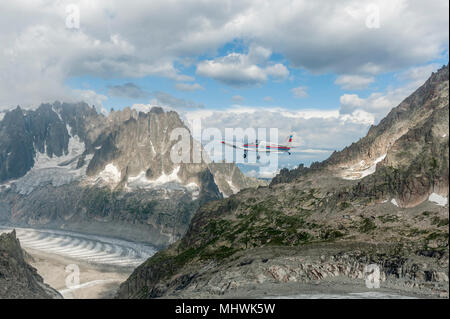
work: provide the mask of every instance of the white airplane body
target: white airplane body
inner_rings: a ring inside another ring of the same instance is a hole
[[[243,157],[246,158],[249,151],[253,152],[280,153],[286,153],[291,156],[291,150],[293,147],[291,145],[293,138],[293,134],[290,134],[286,140],[286,144],[279,144],[271,143],[264,141],[259,141],[257,140],[253,143],[246,143],[239,145],[236,143],[231,143],[224,141],[220,142],[223,144],[231,147],[236,149],[240,149],[244,151]],[[259,159],[259,155],[257,155],[257,159]]]

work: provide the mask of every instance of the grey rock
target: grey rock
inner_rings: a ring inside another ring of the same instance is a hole
[[[44,283],[42,277],[38,274],[35,268],[31,267],[25,260],[26,255],[21,248],[19,241],[16,237],[15,231],[8,233],[0,234],[0,299],[62,299],[62,296],[54,289]]]

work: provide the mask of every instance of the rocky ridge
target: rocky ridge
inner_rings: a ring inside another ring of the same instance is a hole
[[[42,277],[37,273],[36,269],[30,266],[26,261],[26,256],[20,245],[19,241],[16,237],[15,231],[10,233],[0,234],[0,299],[62,299],[62,296],[54,289],[44,283]]]
[[[331,175],[345,179],[359,181],[355,189],[358,194],[363,191],[368,195],[384,201],[388,196],[395,197],[397,204],[403,207],[415,206],[428,199],[431,194],[436,194],[443,197],[448,197],[448,186],[449,164],[448,145],[449,105],[448,101],[449,83],[448,64],[431,75],[425,83],[396,107],[376,126],[372,126],[366,136],[358,141],[338,152],[334,152],[328,159],[320,163],[313,163],[310,168],[306,168],[301,165],[296,169],[289,171],[284,169],[272,180],[271,184],[284,183],[297,180],[316,171],[321,175],[325,171]]]

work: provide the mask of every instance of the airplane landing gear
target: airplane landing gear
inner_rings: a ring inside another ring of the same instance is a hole
[[[247,152],[244,152],[243,156],[244,160],[247,156]]]
[[[258,161],[260,159],[260,155],[258,154],[256,158],[257,158]]]

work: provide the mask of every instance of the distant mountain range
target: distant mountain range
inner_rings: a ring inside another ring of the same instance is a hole
[[[148,113],[138,112],[129,108],[111,113],[106,117],[84,103],[72,104],[56,102],[52,104],[43,104],[34,110],[25,110],[18,107],[5,113],[0,120],[0,223],[38,227],[61,228],[94,234],[99,234],[147,242],[159,247],[164,247],[181,237],[187,229],[191,217],[199,206],[209,201],[232,195],[241,189],[266,184],[262,181],[245,176],[234,164],[200,162],[195,164],[187,163],[174,164],[170,158],[171,149],[178,141],[170,139],[170,134],[174,128],[187,128],[176,112],[165,112],[160,108],[152,108]],[[189,136],[191,145],[197,143]]]
[[[193,218],[185,236],[165,250],[159,252],[138,267],[120,289],[117,298],[195,297],[259,297],[278,295],[295,295],[303,287],[318,287],[313,283],[323,283],[330,292],[337,286],[363,288],[367,265],[374,264],[379,268],[383,287],[406,293],[418,293],[422,295],[448,297],[449,231],[448,227],[449,125],[449,73],[448,64],[432,75],[423,85],[396,107],[376,126],[371,127],[366,137],[339,152],[335,152],[326,160],[307,168],[302,165],[293,170],[283,169],[272,181],[268,187],[261,187],[256,190],[243,190],[228,198],[209,202],[201,206]]]

